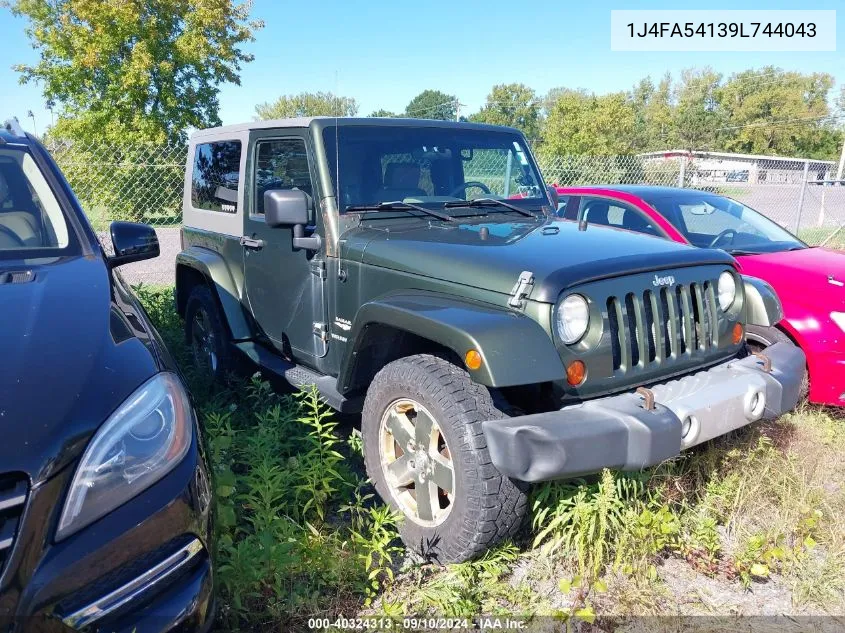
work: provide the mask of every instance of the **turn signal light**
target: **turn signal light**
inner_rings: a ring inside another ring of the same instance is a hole
[[[732,336],[733,344],[736,345],[740,343],[743,340],[744,334],[743,326],[739,323],[736,323],[733,328],[732,332]]]
[[[471,370],[477,370],[481,367],[482,363],[482,358],[479,352],[473,349],[470,350],[465,353],[465,363],[467,367]]]
[[[579,360],[575,360],[567,366],[567,382],[573,386],[578,386],[584,382],[586,375],[586,367],[583,361]]]

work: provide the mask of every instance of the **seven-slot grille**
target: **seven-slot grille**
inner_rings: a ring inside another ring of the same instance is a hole
[[[714,284],[706,281],[629,293],[621,298],[613,296],[607,300],[607,308],[613,354],[614,371],[624,371],[634,366],[648,367],[651,363],[660,362],[670,358],[690,357],[698,353],[705,353],[718,346],[718,315]]]
[[[7,561],[10,556],[26,501],[28,490],[28,480],[21,474],[0,474],[0,572],[1,574]]]

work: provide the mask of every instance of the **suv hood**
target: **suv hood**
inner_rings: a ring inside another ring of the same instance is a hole
[[[149,332],[135,307],[111,285],[109,273],[101,257],[81,257],[0,262],[0,342],[0,436],[0,472],[20,471],[29,475],[34,483],[44,480],[76,458],[84,449],[91,435],[119,404],[139,385],[159,370],[158,357],[150,351]],[[5,273],[27,271],[32,279],[10,284]]]
[[[722,251],[696,248],[627,231],[593,225],[580,232],[575,222],[564,220],[491,221],[488,216],[462,219],[453,223],[429,223],[415,219],[403,224],[378,220],[352,230],[344,236],[343,256],[376,266],[509,294],[522,271],[531,271],[535,278],[535,287],[529,298],[553,303],[563,289],[581,283],[609,277],[688,266],[711,264],[735,265],[734,259]]]

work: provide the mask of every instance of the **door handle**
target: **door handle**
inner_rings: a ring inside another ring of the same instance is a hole
[[[263,248],[265,244],[264,240],[247,237],[244,236],[240,238],[240,245],[246,248],[255,250],[259,250]]]

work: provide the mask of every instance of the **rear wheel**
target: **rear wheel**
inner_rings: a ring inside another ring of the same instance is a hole
[[[207,285],[197,285],[192,291],[187,302],[185,318],[185,335],[192,352],[196,369],[203,375],[214,380],[222,381],[232,369],[232,359],[229,345],[230,339],[222,319],[217,303]]]
[[[766,348],[778,343],[782,342],[794,345],[794,342],[782,331],[775,327],[768,327],[748,325],[746,329],[746,342],[751,351],[755,353],[762,353]],[[809,392],[809,376],[807,370],[805,369],[804,375],[800,392],[800,400],[806,398]]]
[[[489,390],[471,380],[467,372],[442,358],[423,354],[400,359],[385,366],[375,377],[367,393],[362,416],[362,430],[367,471],[381,497],[404,516],[400,532],[407,546],[428,558],[443,563],[462,561],[477,555],[515,532],[519,527],[527,506],[526,486],[501,475],[492,464],[481,427],[481,421],[506,417],[494,406]]]

